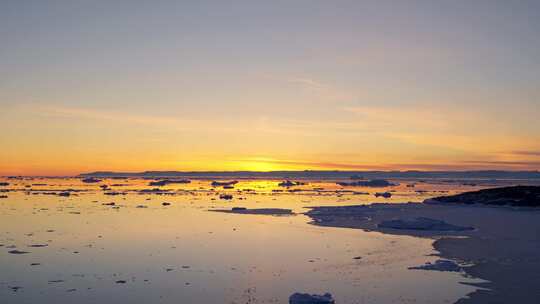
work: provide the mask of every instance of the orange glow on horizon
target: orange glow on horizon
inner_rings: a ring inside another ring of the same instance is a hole
[[[351,171],[404,171],[409,170],[434,171],[492,170],[490,169],[519,171],[538,170],[540,166],[532,167],[526,162],[502,162],[498,165],[496,162],[468,161],[444,164],[440,163],[377,164],[371,163],[362,164],[281,160],[269,158],[251,158],[244,160],[204,161],[183,162],[179,165],[172,162],[139,162],[131,163],[125,162],[111,163],[101,166],[90,163],[83,166],[71,165],[54,168],[50,164],[32,164],[25,166],[6,165],[0,166],[0,176],[16,175],[27,176],[72,176],[84,173],[99,171],[127,172],[160,171],[257,171],[261,172],[278,171],[328,170]]]

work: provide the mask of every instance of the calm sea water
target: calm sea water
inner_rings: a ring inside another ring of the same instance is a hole
[[[306,185],[289,188],[277,187],[279,181],[257,180],[242,180],[232,189],[212,188],[209,181],[193,181],[189,184],[174,184],[163,187],[164,193],[142,193],[141,190],[155,188],[148,185],[149,179],[106,179],[99,183],[87,184],[78,179],[29,178],[25,179],[0,179],[10,185],[0,187],[0,271],[0,303],[284,303],[293,292],[332,293],[338,303],[452,303],[475,289],[460,283],[475,281],[456,273],[411,270],[407,268],[435,260],[430,240],[403,236],[392,236],[350,229],[317,227],[309,224],[309,218],[301,214],[290,216],[241,215],[212,212],[207,210],[237,206],[252,208],[289,208],[298,213],[306,212],[306,206],[366,204],[372,202],[399,202],[420,201],[429,197],[492,186],[485,183],[473,185],[449,181],[397,181],[401,185],[387,188],[344,188],[332,182],[308,181]],[[391,190],[392,198],[377,198],[372,194]],[[232,193],[233,200],[221,200],[219,194]],[[70,196],[64,197],[57,194],[70,190]],[[14,250],[28,252],[23,254],[8,253]],[[497,182],[498,186],[514,182]],[[100,185],[109,185],[104,191]]]

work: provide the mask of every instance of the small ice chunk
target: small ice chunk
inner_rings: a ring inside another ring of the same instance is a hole
[[[335,304],[335,302],[330,293],[326,293],[323,295],[312,294],[302,293],[293,293],[289,298],[289,304]]]
[[[233,195],[227,194],[222,194],[218,197],[221,199],[225,200],[229,200],[233,199]]]
[[[428,270],[443,271],[456,272],[460,272],[462,268],[459,265],[452,261],[448,260],[442,260],[440,259],[432,263],[429,262],[423,265],[414,267],[409,267],[409,269],[418,270]]]
[[[29,253],[29,252],[17,250],[10,250],[12,251],[8,251],[8,253],[13,254],[25,254]]]
[[[424,217],[419,217],[413,220],[393,220],[383,221],[377,226],[380,228],[405,229],[403,230],[417,230],[440,231],[461,231],[472,230],[472,227],[466,227],[449,224],[443,221]]]

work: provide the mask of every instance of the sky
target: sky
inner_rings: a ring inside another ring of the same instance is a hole
[[[88,171],[199,170],[460,170],[479,169],[540,170],[540,1],[465,0],[445,1],[314,1],[160,1],[0,0],[0,175],[70,175]]]

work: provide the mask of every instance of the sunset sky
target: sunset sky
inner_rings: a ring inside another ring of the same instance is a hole
[[[483,169],[540,170],[540,1],[467,0],[457,1],[128,1],[7,1],[0,2],[0,175],[68,175],[100,170],[132,171],[157,170],[297,170],[310,169],[371,170],[448,170]]]

